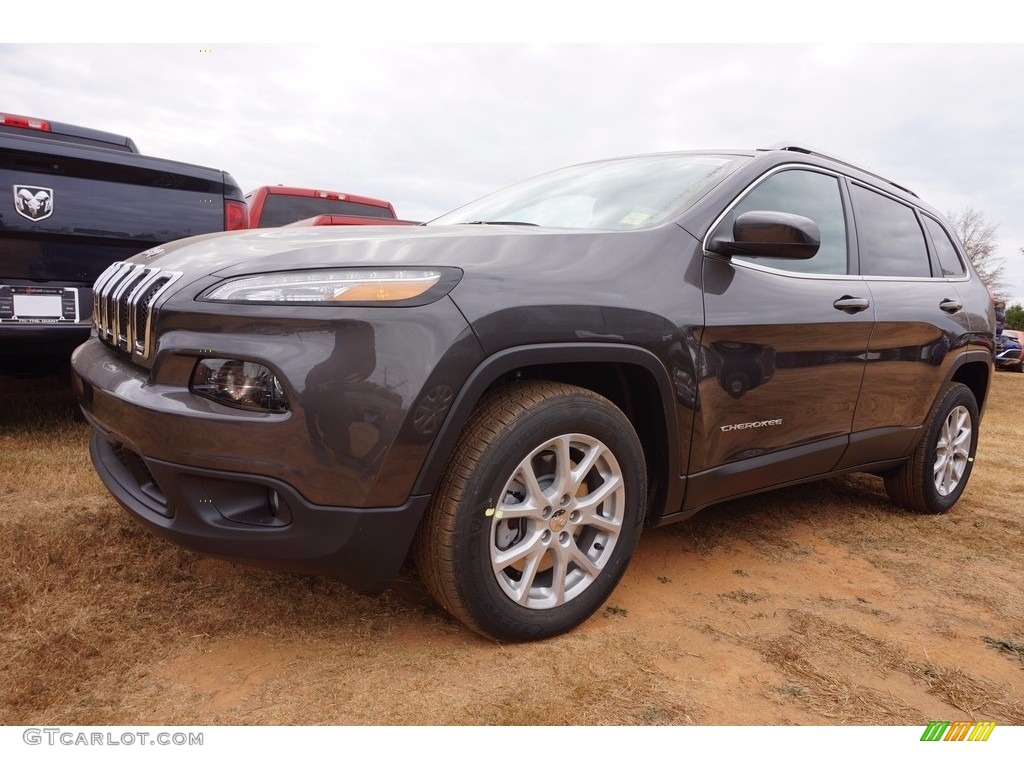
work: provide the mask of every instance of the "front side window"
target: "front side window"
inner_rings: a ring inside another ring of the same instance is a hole
[[[750,211],[773,211],[798,215],[811,219],[819,226],[821,243],[816,256],[806,260],[763,257],[732,257],[736,260],[787,271],[823,274],[846,274],[848,270],[847,230],[838,179],[831,175],[800,169],[794,169],[776,173],[766,179],[740,200],[718,227],[727,227],[730,232],[736,217]]]
[[[861,275],[877,276],[931,277],[931,270],[924,235],[915,212],[912,208],[891,198],[854,183],[852,192],[857,218]]]

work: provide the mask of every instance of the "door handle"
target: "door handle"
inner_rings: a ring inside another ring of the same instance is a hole
[[[954,314],[962,309],[963,305],[958,301],[950,299],[944,299],[939,305],[941,310],[950,314]]]
[[[834,308],[845,312],[849,314],[854,314],[865,310],[870,307],[870,302],[866,299],[847,295],[836,300],[833,304]]]

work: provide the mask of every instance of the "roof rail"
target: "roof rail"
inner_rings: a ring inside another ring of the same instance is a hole
[[[788,151],[801,153],[811,155],[847,166],[874,177],[901,190],[914,197],[919,199],[917,194],[908,188],[896,183],[889,179],[855,164],[837,157],[828,155],[803,147],[794,145],[784,142],[778,142],[767,147],[758,148],[758,151]]]

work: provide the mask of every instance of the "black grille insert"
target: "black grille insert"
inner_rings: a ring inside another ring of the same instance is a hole
[[[112,446],[113,452],[138,485],[139,490],[159,505],[158,511],[165,516],[171,517],[166,498],[148,467],[140,456],[126,447],[122,444],[116,444]]]

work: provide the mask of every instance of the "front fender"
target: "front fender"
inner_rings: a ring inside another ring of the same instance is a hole
[[[556,343],[513,347],[497,352],[481,362],[474,370],[456,396],[441,427],[413,488],[413,495],[431,494],[439,482],[463,429],[480,400],[492,385],[519,370],[541,366],[558,366],[562,370],[571,365],[623,365],[640,367],[649,373],[656,384],[660,400],[660,406],[667,432],[666,449],[667,484],[664,508],[671,511],[677,508],[683,496],[683,481],[678,471],[683,451],[675,426],[678,422],[678,410],[671,377],[664,364],[653,352],[641,347],[625,344],[603,343],[581,344]]]

